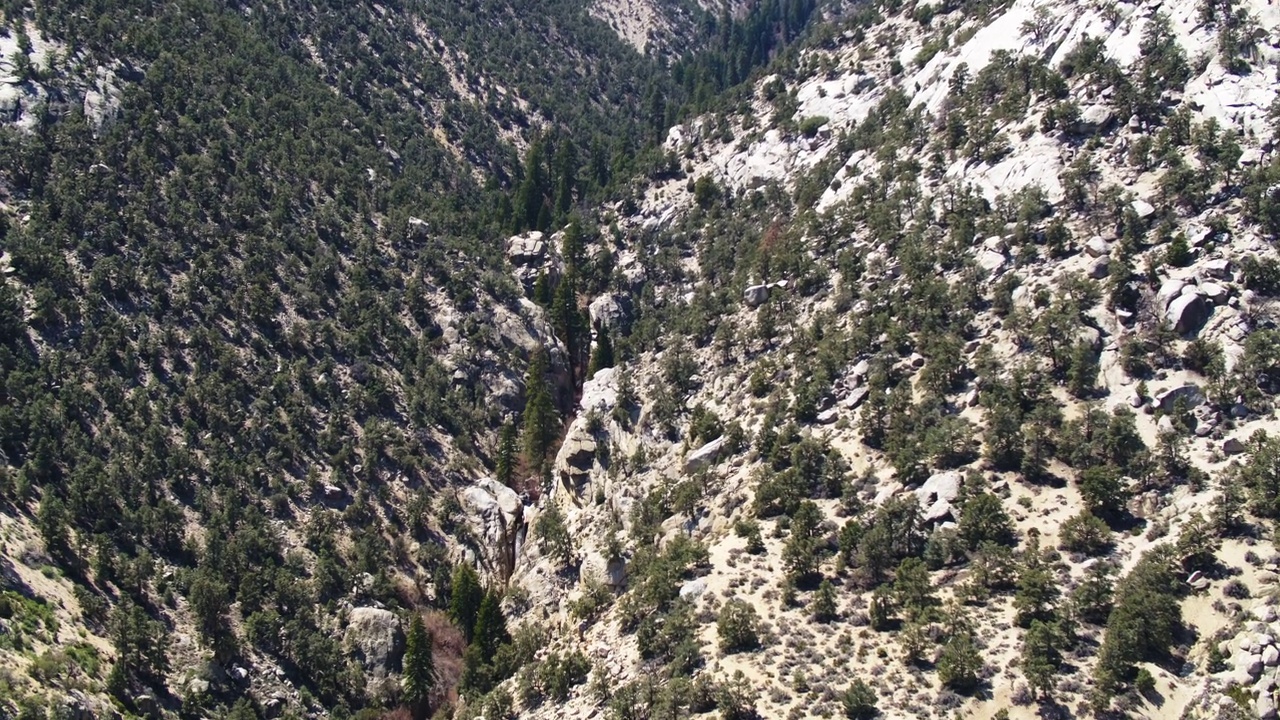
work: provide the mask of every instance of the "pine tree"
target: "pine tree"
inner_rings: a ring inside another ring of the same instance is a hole
[[[524,178],[517,191],[514,212],[514,230],[518,232],[529,229],[540,230],[546,229],[550,219],[547,207],[548,186],[543,157],[543,144],[541,140],[536,140],[531,144],[525,159],[524,168]]]
[[[511,640],[507,629],[505,616],[500,606],[500,600],[497,594],[491,591],[485,594],[479,607],[472,635],[472,643],[478,647],[482,661],[486,664],[492,663],[494,657],[501,645]]]
[[[865,400],[860,416],[859,429],[863,442],[870,447],[880,449],[884,446],[888,408],[888,397],[882,385],[873,381],[869,384],[868,394]]]
[[[829,622],[837,617],[836,599],[834,587],[829,580],[824,578],[815,594],[812,606],[814,619],[820,622]]]
[[[42,499],[37,518],[37,527],[49,555],[60,565],[66,567],[72,565],[77,559],[71,549],[71,538],[69,530],[71,517],[64,504],[47,489],[46,496]]]
[[[1033,534],[1030,538],[1029,546],[1024,556],[1024,562],[1017,579],[1017,591],[1014,599],[1015,621],[1021,627],[1029,627],[1033,620],[1049,621],[1053,620],[1053,605],[1059,594],[1056,581],[1041,550],[1038,535]]]
[[[556,415],[546,377],[548,369],[548,357],[545,349],[540,348],[533,356],[526,379],[526,403],[523,420],[524,449],[526,458],[530,465],[536,468],[541,468],[545,462],[547,451],[551,445]]]
[[[1072,351],[1069,368],[1067,372],[1068,390],[1075,398],[1086,399],[1094,390],[1100,367],[1097,357],[1092,348],[1087,344],[1082,342],[1076,344]]]
[[[578,162],[576,148],[570,140],[564,137],[559,144],[554,161],[554,171],[557,183],[555,208],[557,221],[563,221],[568,215],[573,203],[575,190],[578,184],[577,175],[577,166]]]
[[[892,618],[892,599],[890,591],[887,586],[881,585],[875,589],[869,602],[869,624],[873,630],[882,631],[889,629]]]
[[[541,550],[548,555],[556,559],[564,566],[568,566],[573,558],[572,539],[565,525],[564,517],[557,503],[553,502],[549,506],[538,518],[534,526],[534,535],[538,539]]]
[[[404,699],[416,720],[427,717],[430,711],[429,702],[437,681],[432,646],[434,640],[425,627],[421,615],[415,613],[406,640],[403,668],[403,679]]]
[[[1081,471],[1077,480],[1077,485],[1087,509],[1095,515],[1102,517],[1112,517],[1124,507],[1124,489],[1118,469],[1110,465],[1099,465]]]
[[[965,632],[951,638],[945,646],[937,664],[939,680],[945,685],[959,692],[967,692],[977,688],[982,662],[977,648],[974,644],[970,635]]]
[[[568,353],[571,377],[576,369],[581,367],[580,363],[584,349],[583,342],[586,337],[586,323],[577,304],[576,275],[567,273],[556,288],[553,296],[551,308],[551,319],[557,335],[564,344]]]
[[[988,410],[987,417],[987,428],[985,435],[987,457],[998,469],[1008,470],[1020,467],[1022,456],[1022,434],[1021,430],[1022,420],[1017,409],[1002,402]]]
[[[576,281],[582,277],[585,263],[586,240],[582,225],[582,219],[575,213],[570,219],[562,234],[561,245],[561,256],[565,264],[565,277],[572,277]]]
[[[860,679],[855,679],[848,689],[840,697],[846,718],[853,720],[870,720],[879,714],[877,706],[877,696],[875,690],[867,683]]]
[[[591,357],[586,376],[587,380],[593,377],[597,371],[614,366],[615,362],[613,345],[609,331],[605,328],[597,328],[596,335],[596,345]]]
[[[1051,625],[1036,620],[1032,622],[1024,637],[1024,641],[1021,660],[1023,672],[1033,693],[1038,697],[1045,698],[1053,688],[1055,675],[1061,659],[1056,647],[1056,637]]]
[[[1112,577],[1114,570],[1113,566],[1105,562],[1096,562],[1090,566],[1081,582],[1073,592],[1071,598],[1077,617],[1093,624],[1105,623],[1112,608],[1114,589]]]
[[[908,618],[915,619],[919,617],[936,602],[927,568],[922,559],[915,557],[910,557],[903,560],[896,572],[893,588],[895,597],[900,607],[904,609]]]
[[[515,468],[517,437],[516,429],[513,423],[509,421],[502,428],[496,463],[495,473],[497,481],[508,488],[513,486]]]
[[[816,538],[822,519],[821,512],[815,503],[806,499],[800,503],[792,518],[791,525],[791,535],[783,549],[783,564],[791,580],[800,581],[814,573],[817,568],[817,553]]]
[[[1008,543],[1013,537],[1013,524],[998,497],[991,493],[979,492],[965,501],[961,513],[959,525],[960,536],[969,550],[975,550],[984,543],[991,542],[1001,544]]]
[[[540,272],[535,281],[533,289],[533,301],[544,308],[549,307],[552,301],[552,293],[549,279],[545,270]]]
[[[478,613],[484,597],[484,593],[475,570],[465,563],[455,567],[451,582],[450,616],[469,642],[473,639],[473,634]]]

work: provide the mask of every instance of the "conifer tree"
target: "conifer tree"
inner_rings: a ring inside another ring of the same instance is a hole
[[[593,377],[597,371],[614,366],[615,362],[614,351],[610,334],[606,328],[597,328],[596,337],[596,345],[591,357],[587,372],[586,379]]]
[[[577,167],[578,163],[576,149],[571,141],[566,138],[559,143],[554,161],[554,171],[557,183],[555,207],[557,221],[563,221],[572,207],[574,191],[577,185]]]
[[[1021,660],[1023,672],[1033,693],[1040,698],[1046,697],[1053,688],[1055,675],[1060,661],[1060,656],[1055,646],[1056,640],[1055,634],[1051,625],[1035,620],[1025,634]]]
[[[560,561],[562,565],[569,566],[573,556],[572,539],[565,524],[563,515],[558,504],[553,502],[538,518],[534,527],[534,533],[539,542],[541,550],[548,555]]]
[[[498,482],[507,487],[512,487],[514,479],[517,438],[516,428],[512,422],[508,421],[503,427],[497,455],[495,474]]]
[[[433,639],[425,627],[421,615],[415,613],[406,639],[403,673],[404,699],[415,719],[419,720],[429,715],[429,700],[437,681],[432,647]]]
[[[1029,545],[1024,557],[1024,562],[1017,579],[1017,591],[1014,599],[1015,621],[1020,627],[1029,627],[1033,620],[1051,621],[1053,617],[1053,605],[1059,594],[1055,579],[1041,550],[1038,535],[1032,534],[1029,539]]]
[[[982,663],[978,650],[969,634],[961,633],[950,639],[945,646],[937,664],[938,675],[942,684],[960,692],[968,692],[977,687]]]
[[[581,367],[582,354],[584,350],[583,342],[586,338],[586,324],[577,303],[576,276],[567,273],[556,288],[553,296],[551,308],[551,319],[557,335],[564,343],[569,356],[571,377],[576,369]]]
[[[820,584],[814,598],[812,607],[814,619],[820,622],[828,622],[835,619],[837,615],[835,592],[834,588],[830,581],[824,578]]]
[[[501,609],[498,595],[492,591],[485,593],[478,611],[472,636],[472,641],[479,649],[480,657],[483,663],[487,664],[491,663],[499,647],[510,640],[505,617]]]
[[[523,420],[524,449],[527,461],[535,468],[542,468],[547,451],[551,445],[556,415],[547,381],[548,357],[545,349],[539,349],[534,355],[529,368],[526,380],[526,403]]]
[[[477,617],[484,597],[484,593],[475,570],[465,563],[455,567],[451,583],[450,616],[469,642],[472,640]]]
[[[524,178],[517,191],[514,212],[514,230],[518,232],[529,229],[542,230],[549,224],[550,218],[546,205],[548,186],[543,157],[544,153],[542,140],[537,140],[531,144],[525,159],[524,168]]]
[[[549,279],[545,270],[540,272],[535,281],[533,289],[533,298],[534,302],[543,307],[549,307],[552,301],[552,293]]]

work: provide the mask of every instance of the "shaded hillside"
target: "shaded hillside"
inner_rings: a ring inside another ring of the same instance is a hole
[[[456,491],[513,460],[497,443],[498,428],[521,419],[526,394],[572,396],[588,347],[568,338],[596,284],[563,290],[556,308],[535,304],[511,274],[506,237],[522,211],[544,228],[627,184],[638,168],[661,166],[655,142],[685,101],[661,63],[640,56],[573,3],[468,3],[280,5],[183,0],[163,3],[7,3],[0,45],[0,512],[3,519],[5,696],[32,708],[70,703],[87,711],[163,714],[320,713],[396,705],[400,683],[351,646],[358,619],[449,603],[453,563],[468,557],[501,580]],[[573,278],[607,277],[611,267],[575,267]],[[525,378],[530,359],[545,348],[548,361]],[[548,409],[545,434],[554,442],[560,420]]]

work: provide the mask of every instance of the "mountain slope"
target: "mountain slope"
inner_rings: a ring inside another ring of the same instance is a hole
[[[0,178],[0,453],[5,712],[251,717],[452,713],[453,717],[748,717],[1093,714],[1266,716],[1274,687],[1276,462],[1274,393],[1280,388],[1277,103],[1280,16],[1265,2],[762,3],[698,16],[692,5],[654,4],[670,21],[645,58],[588,8],[576,3],[170,4],[6,7]],[[436,686],[421,693],[424,645],[433,649]]]
[[[587,715],[602,705],[619,718],[651,711],[799,717],[859,712],[872,703],[889,717],[1119,712],[1157,717],[1266,712],[1273,702],[1266,639],[1275,599],[1271,528],[1275,345],[1276,17],[1266,4],[1072,4],[1014,3],[862,7],[815,33],[807,50],[774,66],[736,110],[705,115],[671,129],[667,145],[683,172],[647,188],[637,213],[617,216],[622,244],[664,249],[648,269],[655,296],[640,303],[630,341],[642,351],[619,369],[590,381],[558,462],[556,500],[576,545],[582,580],[567,582],[534,542],[516,579],[564,632],[563,651],[584,651],[596,668],[573,703],[536,710],[539,716]]]
[[[510,273],[503,238],[512,224],[549,224],[627,181],[667,115],[641,116],[644,93],[678,99],[676,85],[655,61],[639,56],[576,4],[275,5],[196,2],[6,5],[0,69],[0,497],[3,520],[3,713],[70,711],[107,715],[343,714],[399,704],[399,625],[411,608],[448,605],[449,571],[464,557],[479,563],[488,584],[502,581],[520,525],[511,525],[506,549],[487,545],[471,529],[455,492],[496,467],[499,430],[544,383],[563,408],[587,359],[571,353],[564,330],[576,317],[533,304]],[[545,349],[546,373],[525,374]],[[457,697],[444,683],[433,703]]]

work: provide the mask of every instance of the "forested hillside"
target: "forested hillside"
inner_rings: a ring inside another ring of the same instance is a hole
[[[551,312],[550,286],[536,294],[511,278],[506,241],[513,229],[562,227],[577,212],[574,232],[596,238],[592,204],[619,197],[636,174],[670,172],[658,146],[669,124],[758,68],[806,23],[811,4],[785,18],[772,3],[736,18],[710,12],[689,27],[682,58],[639,55],[577,3],[224,3],[210,0],[134,3],[8,2],[0,19],[0,564],[0,714],[180,715],[184,717],[348,714],[415,701],[401,691],[399,655],[378,662],[349,648],[355,620],[450,605],[453,568],[487,552],[469,529],[455,492],[483,475],[510,475],[514,454],[498,438],[521,422],[527,395],[550,399],[539,416],[546,438],[525,448],[518,470],[534,477],[554,443],[589,359],[570,329],[585,327],[590,278],[608,282],[609,267],[569,267]],[[457,675],[430,691],[432,708],[457,701]],[[506,577],[481,564],[492,603]],[[732,71],[720,70],[721,54],[737,52]],[[473,626],[451,619],[470,641]]]
[[[6,0],[0,18],[0,717],[47,718],[692,718],[1275,718],[1280,685],[1280,403],[1280,7],[1263,0],[760,0],[466,0],[328,3],[185,0],[76,3]]]

